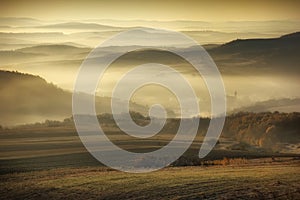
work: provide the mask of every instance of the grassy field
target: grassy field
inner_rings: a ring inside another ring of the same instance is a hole
[[[115,171],[102,167],[57,168],[57,169],[17,173],[11,173],[0,175],[1,180],[0,187],[0,195],[2,199],[89,199],[93,198],[100,199],[237,199],[300,199],[300,160],[295,159],[272,162],[266,162],[266,160],[259,159],[251,164],[239,166],[181,167],[171,167],[155,172],[143,174],[131,174]]]
[[[59,168],[76,167],[93,167],[101,165],[97,160],[90,155],[83,145],[73,127],[31,127],[29,128],[17,128],[3,131],[0,135],[0,174],[19,172],[27,172],[39,170],[46,170]],[[142,141],[135,139],[129,139],[127,135],[122,134],[116,129],[109,127],[108,132],[109,136],[114,143],[123,148],[130,151],[138,152],[153,151],[165,145],[172,136],[166,133],[156,138],[152,138]],[[243,150],[231,150],[226,148],[237,142],[226,138],[220,138],[220,144],[216,146],[213,150],[205,159],[211,160],[222,159],[225,157],[231,157],[257,158],[274,156],[275,153]],[[189,150],[185,153],[185,157],[180,160],[180,165],[199,165],[198,153],[201,145],[201,137],[198,137],[191,146]],[[282,155],[278,154],[276,156],[295,156],[287,154]],[[189,162],[193,159],[193,163]]]
[[[0,199],[237,199],[300,199],[300,162],[299,155],[274,153],[252,149],[229,149],[230,145],[239,144],[230,138],[220,138],[220,142],[208,156],[203,160],[196,159],[201,143],[201,137],[198,137],[189,150],[173,166],[152,173],[140,174],[131,174],[115,171],[105,167],[89,154],[82,144],[73,127],[25,127],[5,130],[0,134]],[[109,136],[111,140],[125,149],[140,152],[156,149],[166,144],[172,136],[165,133],[156,138],[151,138],[145,142],[131,139],[123,135],[116,129],[109,127]],[[224,157],[232,158],[230,162],[224,165]],[[184,166],[185,165],[198,165],[196,166]]]

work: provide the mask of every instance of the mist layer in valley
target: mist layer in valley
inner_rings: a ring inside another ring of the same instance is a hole
[[[219,23],[178,21],[157,23],[158,22],[101,20],[69,21],[44,21],[27,18],[1,18],[0,36],[0,57],[1,83],[0,89],[2,102],[1,123],[6,124],[25,123],[50,119],[61,119],[71,115],[71,94],[78,71],[82,62],[94,47],[114,34],[144,25],[155,28],[170,28],[184,33],[196,40],[205,48],[217,65],[222,75],[227,95],[227,112],[250,111],[256,112],[267,111],[289,112],[300,111],[299,100],[299,58],[296,52],[299,52],[300,34],[296,33],[300,27],[299,22],[294,21],[262,22],[229,22]],[[210,97],[203,79],[199,76],[191,65],[181,58],[173,54],[158,49],[164,49],[158,42],[148,46],[143,46],[141,50],[127,53],[112,64],[101,81],[96,92],[97,98],[107,100],[104,104],[107,109],[102,110],[98,109],[99,113],[109,112],[108,99],[110,99],[112,89],[122,75],[134,67],[143,63],[158,62],[172,67],[183,75],[190,83],[195,90],[198,98],[202,116],[210,116]],[[149,86],[138,89],[132,98],[136,111],[144,112],[153,104],[158,102],[166,107],[172,117],[179,115],[179,109],[178,102],[173,94],[164,88],[156,86]],[[146,31],[137,29],[125,43],[104,47],[98,50],[98,56],[110,56],[130,48],[136,41],[143,40],[144,34],[156,37],[163,38],[166,43],[180,51],[184,51],[191,54],[195,53],[195,48],[188,44],[184,44],[167,37],[154,29],[150,28]],[[160,75],[167,79],[172,80],[173,75],[162,71]],[[31,74],[35,76],[7,72],[5,70]],[[150,67],[142,73],[152,73],[154,69]],[[144,74],[136,74],[138,78]]]

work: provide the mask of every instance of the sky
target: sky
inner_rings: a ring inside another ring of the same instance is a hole
[[[299,8],[300,6],[300,1],[292,0],[230,0],[226,1],[216,0],[205,1],[197,0],[146,0],[96,0],[75,0],[69,1],[53,0],[49,1],[41,0],[1,0],[0,7],[0,17],[27,17],[45,20],[69,20],[92,19],[102,19],[133,20],[135,19],[146,20],[156,20],[160,21],[179,20],[208,21],[255,21],[278,20],[300,20]]]

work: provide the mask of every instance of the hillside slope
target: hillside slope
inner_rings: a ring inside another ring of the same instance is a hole
[[[66,116],[70,116],[71,112],[71,93],[65,91],[52,84],[47,83],[45,80],[38,76],[31,75],[27,74],[23,74],[16,72],[0,71],[0,97],[1,101],[0,108],[1,112],[0,115],[1,123],[6,124],[23,123],[35,121],[40,121],[41,119],[52,118],[62,118]]]
[[[0,102],[1,100],[0,109],[0,125],[11,125],[23,123],[31,123],[48,119],[60,120],[72,115],[72,93],[62,89],[53,84],[47,82],[42,77],[17,72],[5,71],[0,71]],[[97,96],[95,100],[97,113],[111,113],[111,98],[107,97],[99,97]],[[148,113],[148,108],[130,101],[130,110],[138,112],[145,114]],[[116,101],[116,105],[123,103],[120,99]]]
[[[300,59],[299,55],[300,47],[300,31],[295,33],[289,34],[278,38],[264,39],[238,39],[212,49],[208,50],[210,54],[218,66],[226,73],[230,73],[237,74],[235,73],[262,74],[266,74],[279,73],[288,74],[299,73],[299,65]]]

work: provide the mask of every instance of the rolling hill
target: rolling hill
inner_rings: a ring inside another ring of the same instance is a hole
[[[229,42],[215,48],[209,49],[208,51],[218,66],[226,73],[234,73],[232,74],[241,73],[255,74],[270,73],[277,73],[290,74],[299,73],[299,67],[300,57],[297,55],[300,50],[300,32],[295,33],[289,34],[278,38],[264,39],[248,39],[242,40],[240,39]]]
[[[28,47],[21,48],[16,50],[4,51],[0,51],[0,65],[5,65],[25,63],[36,62],[48,62],[60,60],[82,59],[90,52],[91,48],[78,47],[70,45],[62,44],[44,44],[42,45],[36,45]]]
[[[43,45],[36,45],[38,46],[27,47],[16,50],[17,52],[30,53],[37,53],[39,52],[43,54],[50,55],[63,55],[76,54],[87,53],[91,50],[90,48],[86,48],[76,47],[71,45],[59,44],[47,44]]]
[[[223,75],[248,75],[285,74],[294,75],[299,72],[298,62],[300,64],[300,57],[297,55],[300,50],[300,32],[296,32],[276,38],[256,39],[239,39],[220,45],[204,45],[204,47],[215,61]],[[169,52],[157,50],[141,49],[143,50],[132,52],[122,57],[126,57],[126,64],[132,65],[141,62],[158,61],[165,64],[176,63],[173,55],[172,59]],[[126,45],[119,47],[108,47],[102,48],[106,54],[112,54],[120,48],[126,48]],[[182,47],[178,50],[188,52],[192,54],[196,53],[195,48],[193,46],[186,48]],[[138,30],[133,33],[136,38],[140,38],[141,31]],[[150,34],[155,36],[159,33],[149,33]],[[173,42],[172,39],[168,38],[168,42]],[[183,66],[183,71],[189,70]]]
[[[66,116],[70,116],[71,112],[71,93],[65,91],[52,84],[50,84],[40,77],[28,74],[23,74],[16,72],[0,71],[0,94],[1,102],[0,106],[1,114],[0,112],[1,124],[7,124],[9,125],[17,123],[24,123],[36,121],[40,121],[47,118],[61,119]]]
[[[0,108],[0,125],[11,125],[25,123],[30,123],[52,119],[58,120],[63,119],[72,115],[72,93],[62,89],[53,84],[47,82],[41,77],[29,74],[25,74],[17,72],[5,71],[0,70],[0,101],[1,99]],[[96,97],[96,109],[98,113],[111,113],[110,105],[111,99],[107,97]],[[133,111],[144,113],[148,112],[148,108],[135,103],[131,102],[130,107]],[[117,101],[117,104],[121,103],[121,101]]]

